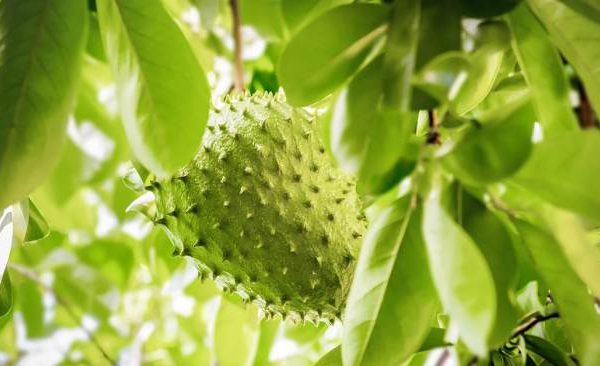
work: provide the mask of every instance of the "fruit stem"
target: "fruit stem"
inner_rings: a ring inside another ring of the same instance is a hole
[[[233,28],[234,50],[234,90],[240,92],[244,92],[244,77],[242,57],[242,48],[241,21],[239,2],[238,0],[230,0],[230,5],[232,13]]]

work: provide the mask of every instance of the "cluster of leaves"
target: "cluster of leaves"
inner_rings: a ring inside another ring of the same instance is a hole
[[[0,360],[71,364],[118,361],[128,364],[291,364],[312,364],[332,346],[319,365],[420,365],[432,359],[438,364],[594,365],[600,364],[600,317],[596,303],[600,295],[600,133],[594,128],[600,107],[600,5],[594,0],[406,0],[365,2],[345,0],[241,0],[241,19],[254,30],[244,64],[247,89],[276,91],[282,87],[290,103],[322,111],[323,138],[342,168],[357,175],[359,191],[369,205],[370,227],[363,244],[339,336],[339,324],[331,328],[260,322],[252,309],[196,280],[191,265],[174,260],[166,236],[125,211],[134,197],[121,182],[132,158],[159,176],[167,176],[192,159],[200,144],[211,101],[230,89],[231,19],[228,4],[218,0],[100,0],[94,1],[6,0],[0,1],[0,106],[0,208],[4,208],[0,221]],[[271,350],[292,341],[297,351],[273,362]]]

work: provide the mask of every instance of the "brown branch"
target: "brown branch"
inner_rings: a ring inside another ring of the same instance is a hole
[[[594,128],[598,128],[598,122],[595,117],[595,115],[588,97],[584,87],[581,81],[577,81],[577,88],[579,93],[580,99],[580,104],[578,108],[578,114],[580,126],[585,129]]]
[[[434,109],[428,110],[429,130],[427,134],[427,138],[426,140],[427,144],[434,144],[439,145],[441,142],[439,133],[438,129],[439,125],[439,122],[436,115]]]
[[[68,315],[74,323],[78,324],[79,328],[83,331],[107,361],[112,365],[117,365],[117,363],[112,359],[101,345],[98,340],[89,329],[88,329],[81,323],[80,318],[69,304],[63,299],[50,287],[43,283],[37,274],[33,271],[25,267],[9,262],[8,267],[16,273],[32,281],[45,291],[52,293],[58,304],[64,308]]]
[[[240,92],[244,92],[244,76],[243,72],[242,49],[241,20],[239,1],[237,0],[230,0],[230,4],[232,15],[233,28],[234,50],[234,90]]]
[[[558,312],[554,312],[547,315],[543,315],[536,313],[532,316],[528,318],[515,329],[512,334],[512,338],[520,336],[524,334],[530,330],[538,324],[551,319],[556,318],[560,316]]]
[[[435,366],[444,366],[450,355],[450,353],[448,349],[444,349],[440,355],[438,359],[435,364]]]

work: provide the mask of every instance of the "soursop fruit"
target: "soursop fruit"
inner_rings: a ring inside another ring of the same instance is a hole
[[[197,265],[200,278],[212,277],[223,290],[237,292],[244,301],[257,303],[268,317],[279,315],[286,319],[330,322],[340,316],[350,285],[359,248],[367,223],[356,191],[354,179],[338,170],[322,145],[316,119],[302,109],[294,108],[286,104],[282,94],[248,94],[226,98],[222,106],[211,111],[201,149],[194,160],[169,180],[147,179],[145,188],[154,194],[155,206],[152,214],[154,222],[165,227],[178,254],[192,258]]]

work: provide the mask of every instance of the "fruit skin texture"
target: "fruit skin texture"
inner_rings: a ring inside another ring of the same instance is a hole
[[[176,254],[194,258],[201,278],[212,277],[225,291],[236,292],[246,301],[257,303],[268,317],[279,315],[287,319],[331,322],[341,314],[354,272],[355,261],[366,225],[361,203],[355,191],[355,180],[338,170],[322,145],[317,120],[302,109],[295,109],[284,102],[282,95],[259,94],[226,98],[224,106],[211,112],[202,147],[192,162],[169,180],[158,181],[150,180],[146,188],[155,194],[157,212],[154,221],[165,227],[176,248]]]

